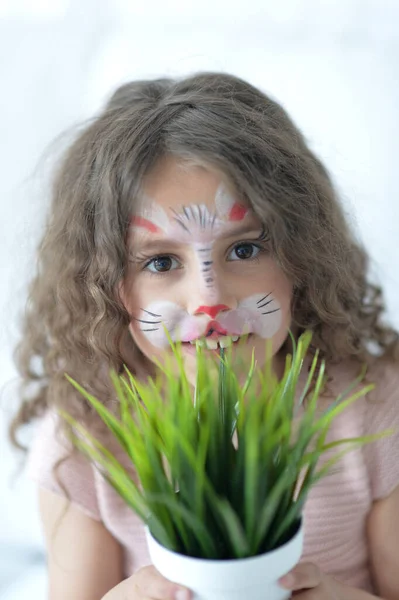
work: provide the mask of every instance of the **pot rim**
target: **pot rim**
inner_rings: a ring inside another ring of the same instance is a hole
[[[266,556],[273,560],[278,559],[279,554],[283,554],[290,545],[295,543],[298,537],[302,536],[304,527],[303,521],[303,517],[301,516],[298,522],[298,526],[293,536],[286,542],[280,546],[272,550],[264,552],[264,553],[242,558],[224,559],[214,559],[195,557],[178,553],[163,546],[151,533],[148,526],[145,525],[146,534],[157,547],[164,552],[183,562],[190,562],[195,561],[200,565],[214,565],[216,564],[228,566],[239,563],[244,564],[251,562],[255,563],[262,560]]]

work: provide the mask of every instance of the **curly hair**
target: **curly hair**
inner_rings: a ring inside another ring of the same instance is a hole
[[[322,349],[327,360],[336,361],[354,358],[361,362],[372,355],[398,358],[398,332],[383,323],[384,302],[381,289],[368,281],[369,257],[350,229],[328,171],[307,145],[303,135],[278,103],[245,81],[227,74],[206,72],[179,79],[164,78],[127,83],[118,88],[98,116],[82,126],[54,173],[50,208],[43,237],[38,249],[37,272],[30,283],[27,306],[23,316],[21,340],[15,350],[14,359],[21,378],[20,389],[21,403],[9,427],[9,436],[13,445],[26,451],[16,438],[19,428],[42,415],[50,407],[66,408],[71,415],[89,423],[94,417],[91,407],[71,386],[64,376],[65,372],[110,406],[113,402],[108,367],[121,373],[126,363],[133,373],[150,368],[148,362],[135,345],[127,330],[130,318],[117,289],[127,269],[126,233],[135,199],[139,198],[143,180],[162,156],[171,155],[184,161],[216,167],[227,176],[241,197],[245,198],[270,232],[272,251],[281,268],[294,284],[292,322],[298,334],[308,328],[313,331],[313,345]],[[36,393],[27,393],[32,383],[36,385]]]

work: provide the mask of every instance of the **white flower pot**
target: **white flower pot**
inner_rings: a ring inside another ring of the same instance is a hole
[[[283,588],[277,583],[278,579],[289,571],[299,562],[303,548],[303,520],[298,530],[290,541],[274,550],[262,555],[243,559],[217,560],[193,558],[173,552],[160,545],[152,536],[147,528],[146,532],[150,556],[153,564],[160,573],[168,579],[191,589],[194,593],[193,600],[285,600],[291,597],[291,592]]]

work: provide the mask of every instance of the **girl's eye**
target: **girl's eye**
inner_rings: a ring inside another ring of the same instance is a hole
[[[169,256],[159,256],[150,260],[146,265],[144,269],[149,271],[153,273],[162,273],[178,268],[179,264],[177,260]]]
[[[241,242],[235,246],[232,250],[229,255],[229,260],[244,260],[254,258],[258,255],[262,248],[253,243],[247,242]]]

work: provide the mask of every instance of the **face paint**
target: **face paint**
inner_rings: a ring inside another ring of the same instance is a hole
[[[292,284],[274,258],[271,239],[260,220],[249,205],[243,206],[230,184],[223,185],[224,175],[215,170],[199,167],[181,168],[181,164],[171,156],[158,163],[143,183],[144,202],[137,208],[126,236],[132,266],[128,265],[122,288],[122,300],[131,317],[129,329],[135,343],[142,353],[156,366],[171,353],[164,327],[175,341],[190,342],[199,338],[204,339],[209,350],[229,342],[218,338],[240,336],[250,332],[249,345],[235,345],[234,355],[237,359],[237,369],[242,360],[249,363],[253,352],[258,363],[262,365],[265,358],[265,340],[271,338],[273,354],[278,352],[286,338],[291,319]],[[184,345],[185,368],[191,382],[195,384],[196,370],[195,347],[188,343]],[[250,249],[235,248],[240,244],[252,244]],[[154,258],[171,257],[157,264]]]
[[[276,334],[280,327],[282,319],[281,314],[281,307],[278,301],[270,293],[266,295],[262,294],[256,294],[242,300],[236,309],[228,312],[221,313],[218,321],[222,326],[228,330],[232,330],[239,331],[238,335],[245,333],[254,333],[264,339],[270,338]]]
[[[215,203],[219,217],[225,221],[230,222],[236,222],[244,219],[248,212],[247,208],[233,199],[225,186],[222,183],[218,188],[215,197]]]
[[[214,306],[201,306],[196,310],[194,314],[198,314],[203,313],[208,315],[213,319],[215,319],[216,315],[220,312],[224,310],[228,310],[229,308],[228,306],[224,305],[218,305]]]
[[[218,293],[213,266],[212,252],[214,243],[220,234],[226,231],[228,223],[243,220],[248,213],[248,209],[234,200],[224,185],[220,183],[215,196],[216,213],[212,214],[206,205],[194,205],[184,206],[181,213],[173,210],[174,217],[171,222],[163,209],[148,198],[144,197],[144,205],[138,215],[132,217],[131,222],[132,227],[139,228],[144,228],[150,233],[163,232],[172,239],[191,246],[195,254],[201,278],[202,290],[211,302],[216,300]]]
[[[271,295],[257,294],[245,299],[232,311],[225,305],[210,305],[218,295],[213,268],[212,249],[217,238],[228,230],[228,223],[242,221],[248,213],[248,209],[234,200],[222,183],[218,188],[215,197],[216,213],[211,213],[206,205],[197,205],[183,206],[181,213],[174,210],[171,221],[163,208],[147,199],[141,212],[132,218],[132,226],[136,228],[144,228],[150,233],[162,232],[173,240],[191,246],[197,259],[202,285],[202,295],[209,299],[210,306],[200,306],[195,312],[195,318],[191,316],[178,305],[170,302],[153,302],[143,310],[140,320],[141,330],[154,346],[165,347],[169,344],[162,325],[163,323],[174,341],[190,341],[206,335],[209,330],[209,319],[201,318],[201,313],[210,316],[214,323],[214,329],[227,335],[241,335],[245,333],[255,333],[265,339],[274,335],[281,323],[280,306]]]
[[[206,337],[210,329],[221,335],[236,336],[253,333],[264,339],[270,338],[279,330],[281,323],[281,307],[277,300],[270,294],[255,294],[242,300],[234,310],[223,310],[218,307],[200,307],[193,316],[189,314],[177,304],[170,302],[153,302],[141,311],[140,319],[135,319],[140,323],[140,328],[151,344],[160,348],[166,348],[169,344],[163,325],[165,326],[173,341],[189,342],[202,337]],[[221,305],[223,309],[228,308]],[[212,319],[210,323],[208,316]]]

